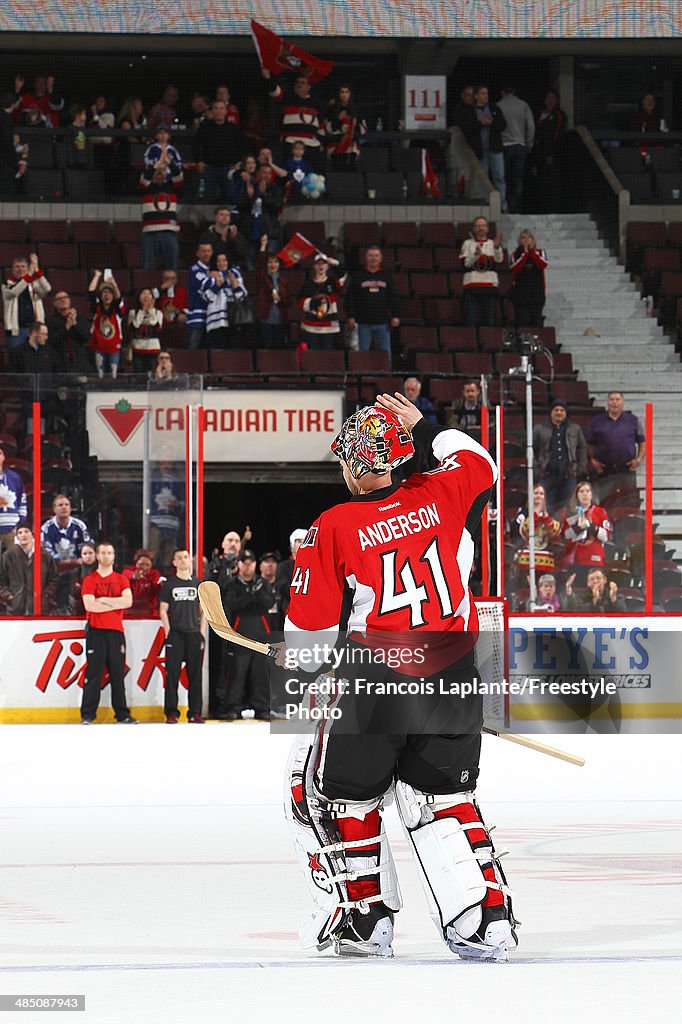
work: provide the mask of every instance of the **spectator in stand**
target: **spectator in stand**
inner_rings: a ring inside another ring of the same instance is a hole
[[[27,520],[27,497],[21,475],[12,469],[5,467],[6,455],[2,440],[0,440],[0,551],[13,547],[17,528]]]
[[[346,301],[347,324],[350,330],[354,329],[357,322],[359,350],[368,352],[372,347],[388,352],[390,367],[391,359],[391,328],[399,328],[399,303],[394,284],[392,272],[383,268],[383,255],[379,246],[370,246],[366,251],[364,269],[352,275]]]
[[[86,108],[82,104],[74,103],[69,108],[69,124],[65,133],[65,145],[66,165],[71,168],[90,169],[93,164],[93,158],[92,141],[86,134],[85,130],[87,118]]]
[[[332,260],[319,252],[315,255],[311,278],[304,283],[298,294],[299,306],[302,312],[301,327],[301,337],[309,349],[324,349],[328,350],[341,347],[341,334],[338,316],[338,299],[346,280],[346,274],[339,278],[329,272],[330,262],[338,267],[338,261]]]
[[[262,76],[270,83],[270,96],[274,100],[283,104],[283,113],[281,131],[281,140],[286,150],[297,141],[303,142],[305,149],[305,156],[311,163],[315,169],[321,169],[320,156],[324,132],[319,113],[312,95],[310,81],[302,74],[295,78],[291,88],[281,80],[272,78],[270,71],[263,67],[261,71]]]
[[[165,269],[177,269],[178,253],[177,191],[183,184],[184,176],[179,152],[169,143],[169,131],[165,125],[160,125],[155,136],[156,142],[147,148],[144,157],[144,166],[139,181],[139,186],[142,191],[142,261],[144,270],[155,270],[159,264]]]
[[[178,545],[185,508],[185,485],[176,475],[173,460],[161,459],[157,468],[152,474],[150,502],[150,548],[154,565],[164,571],[170,566],[173,553]]]
[[[596,568],[589,571],[587,575],[587,590],[581,595],[575,594],[572,586],[574,579],[573,575],[566,582],[566,593],[567,597],[564,606],[566,610],[573,611],[602,613],[623,612],[627,611],[626,603],[622,596],[618,595],[618,587],[614,581],[609,581],[606,572],[600,568]]]
[[[242,130],[234,124],[228,122],[226,104],[221,101],[214,101],[212,108],[212,117],[201,122],[195,135],[193,143],[193,153],[199,173],[205,183],[207,199],[232,200],[232,184],[230,175],[240,161],[241,156],[245,149],[245,140]]]
[[[277,568],[275,587],[280,597],[282,615],[286,615],[290,599],[290,591],[297,551],[308,534],[308,530],[299,528],[292,531],[289,538],[290,550],[290,557],[280,562]]]
[[[285,161],[284,166],[286,170],[290,192],[290,198],[297,199],[301,197],[301,185],[307,174],[311,173],[313,170],[312,164],[305,158],[305,147],[302,141],[298,141],[293,144],[291,148],[291,156]]]
[[[515,327],[542,327],[544,322],[543,312],[545,301],[545,270],[548,264],[547,254],[543,249],[537,248],[534,236],[528,228],[520,232],[518,239],[518,246],[515,250],[510,261],[513,280],[511,298],[515,311]]]
[[[239,557],[246,544],[252,539],[251,527],[247,525],[242,536],[236,531],[228,531],[222,539],[220,551],[214,549],[208,568],[209,576],[217,582],[222,588],[229,577],[237,572]]]
[[[245,154],[232,175],[233,201],[234,207],[239,207],[253,197],[256,181],[257,162],[254,156],[250,154]]]
[[[16,150],[14,142],[14,128],[12,116],[15,106],[15,100],[11,93],[3,93],[0,97],[0,196],[11,197],[16,191],[17,179],[23,176],[27,168],[27,161],[19,156]]]
[[[113,545],[106,541],[100,541],[96,547],[97,569],[84,579],[81,592],[87,620],[86,634],[87,662],[81,705],[81,724],[92,724],[95,720],[100,699],[104,672],[108,670],[112,706],[117,722],[124,724],[137,724],[127,706],[124,683],[125,667],[125,637],[123,623],[123,612],[132,605],[132,594],[128,580],[121,574],[114,571],[115,551]]]
[[[27,341],[22,345],[10,351],[10,372],[18,374],[38,374],[47,375],[59,373],[60,367],[59,359],[56,352],[48,342],[48,327],[40,321],[35,321],[31,326]],[[30,404],[27,412],[30,413]]]
[[[230,330],[230,319],[236,303],[245,300],[248,294],[245,287],[240,267],[230,267],[227,255],[222,253],[214,257],[215,267],[209,273],[209,279],[204,290],[207,304],[206,313],[206,348],[211,349],[228,348]]]
[[[359,152],[358,135],[360,131],[360,123],[351,87],[347,84],[341,84],[335,97],[330,100],[324,130],[325,137],[327,141],[327,154],[335,171],[354,170]]]
[[[556,583],[556,579],[554,575],[549,572],[540,576],[537,585],[537,597],[533,608],[528,608],[529,611],[551,613],[555,613],[562,610],[561,602],[557,593]]]
[[[108,109],[108,103],[106,97],[101,94],[95,97],[95,101],[90,108],[89,127],[91,128],[104,130],[114,128],[116,120],[115,115],[112,111]],[[110,137],[96,137],[92,140],[94,145],[99,146],[110,146],[114,140]]]
[[[270,710],[270,697],[266,659],[252,651],[224,642],[223,649],[223,668],[227,679],[219,689],[219,716],[222,721],[237,721],[245,708],[252,708],[256,719],[271,721],[273,716]],[[233,622],[238,618],[240,632],[249,638],[267,642],[270,631],[265,616],[269,612],[276,600],[274,588],[256,574],[257,562],[255,552],[245,548],[238,557],[237,573],[228,576],[221,587],[223,602],[229,619]]]
[[[170,353],[161,350],[156,357],[156,365],[150,377],[151,382],[159,385],[172,383],[177,377],[177,373],[173,364]]]
[[[521,213],[526,158],[533,148],[535,133],[535,123],[532,111],[526,102],[515,96],[515,88],[511,83],[502,85],[502,97],[497,106],[501,110],[506,123],[501,135],[503,147],[507,202],[510,213]]]
[[[592,479],[598,481],[601,498],[605,503],[617,490],[631,496],[638,504],[636,471],[645,456],[645,436],[640,420],[632,413],[624,411],[624,394],[619,391],[610,391],[607,397],[607,408],[605,412],[594,417],[590,423],[586,439]]]
[[[185,663],[188,681],[188,698],[187,721],[192,724],[202,724],[202,667],[204,644],[205,619],[198,599],[199,578],[193,574],[190,553],[185,549],[177,549],[173,555],[174,575],[164,582],[160,595],[159,613],[165,634],[166,670],[164,709],[167,724],[176,724],[179,718],[178,699],[178,686],[181,669]]]
[[[93,320],[91,326],[89,346],[94,351],[95,365],[99,377],[103,378],[106,372],[110,372],[113,379],[117,377],[123,340],[123,317],[125,313],[125,306],[120,294],[120,290],[113,276],[104,279],[101,270],[95,270],[88,289],[88,294]]]
[[[475,218],[472,224],[472,237],[463,242],[460,253],[460,259],[464,268],[463,284],[464,288],[463,309],[465,323],[469,326],[496,326],[499,322],[499,280],[495,267],[503,262],[504,256],[501,237],[498,233],[492,240],[489,236],[487,218],[480,216]]]
[[[231,94],[229,88],[225,85],[219,85],[216,89],[215,100],[224,103],[226,110],[226,118],[227,122],[236,126],[240,126],[240,115],[238,107],[231,102]]]
[[[247,109],[244,127],[247,145],[250,150],[256,151],[265,145],[268,128],[268,123],[261,102],[255,97],[250,97],[247,103]]]
[[[60,614],[68,614],[69,606],[69,597],[72,585],[81,564],[80,552],[83,544],[92,541],[88,528],[84,521],[72,516],[71,502],[65,494],[58,494],[52,504],[54,515],[43,523],[41,529],[41,547],[49,553],[55,562],[58,575],[57,596],[57,608]]]
[[[2,553],[0,560],[0,602],[4,603],[6,615],[34,615],[34,592],[33,563],[35,547],[33,533],[26,524],[18,526],[16,533],[16,542]],[[57,574],[54,561],[49,552],[41,549],[41,615],[49,615],[54,612],[56,600]]]
[[[188,279],[188,344],[191,349],[203,347],[205,341],[207,300],[206,289],[210,281],[210,266],[213,255],[212,244],[201,241],[196,250],[196,261],[190,269]]]
[[[473,428],[480,428],[481,420],[481,398],[482,394],[480,381],[472,379],[463,381],[461,397],[453,402],[448,410],[447,427],[468,431]]]
[[[27,261],[25,257],[15,256],[12,262],[12,272],[2,287],[2,296],[4,307],[4,321],[8,349],[12,349],[26,342],[32,325],[36,320],[45,321],[45,313],[42,299],[51,291],[51,285],[40,269],[37,253],[31,253]]]
[[[404,379],[403,391],[405,395],[419,410],[426,421],[434,425],[438,423],[437,414],[432,402],[422,394],[422,382],[417,378],[413,376]]]
[[[120,129],[129,131],[140,130],[144,127],[143,104],[139,97],[128,96],[119,111],[116,121],[116,127]],[[136,141],[134,138],[127,141]]]
[[[149,288],[141,288],[137,296],[137,307],[128,312],[128,347],[129,359],[132,363],[133,372],[149,374],[155,365],[156,357],[161,349],[160,335],[163,324],[163,313],[156,308],[153,291]]]
[[[219,206],[214,212],[214,221],[200,237],[200,242],[210,244],[214,255],[221,253],[227,255],[230,264],[242,267],[246,267],[248,263],[248,244],[236,224],[232,223],[232,214],[230,208],[226,206]]]
[[[531,159],[533,173],[537,181],[537,195],[536,208],[542,212],[555,212],[561,197],[561,184],[559,170],[559,156],[562,139],[567,127],[567,117],[559,106],[559,96],[555,90],[549,89],[545,96],[544,103],[536,121],[535,143]]]
[[[191,108],[191,126],[195,131],[204,120],[210,116],[210,102],[207,96],[199,92],[194,92],[190,101]]]
[[[272,151],[269,147],[263,146],[258,149],[256,160],[257,165],[267,165],[271,167],[273,174],[273,179],[282,178],[287,178],[287,171],[282,167],[274,163]]]
[[[280,258],[276,254],[266,252],[268,240],[265,235],[261,238],[256,265],[256,292],[254,308],[255,317],[258,323],[259,343],[262,347],[270,349],[283,348],[285,344],[289,317],[289,310],[291,302],[288,286],[281,271]]]
[[[577,480],[587,476],[587,448],[582,429],[579,425],[568,421],[567,404],[562,400],[556,398],[551,405],[548,422],[535,425],[533,432],[533,441],[536,477],[546,491],[548,511],[553,514],[566,505],[575,490]]]
[[[161,588],[166,579],[157,569],[153,568],[153,554],[151,550],[140,547],[133,556],[133,564],[123,569],[123,574],[130,584],[133,600],[129,610],[129,614],[146,616],[152,618],[158,617],[158,601]]]
[[[16,95],[15,106],[18,117],[18,123],[26,123],[25,115],[32,111],[38,111],[40,120],[52,127],[59,127],[60,121],[60,114],[64,107],[64,99],[55,89],[55,77],[51,75],[45,76],[37,76],[34,80],[33,91],[22,92],[25,82],[24,78],[19,75],[15,77],[15,91]]]
[[[478,158],[485,173],[500,194],[503,213],[507,210],[504,157],[502,139],[502,133],[506,126],[505,117],[497,104],[490,104],[488,85],[479,85],[475,90],[474,98],[475,102],[474,110],[479,126],[479,134],[474,139],[473,151]]]
[[[277,589],[277,572],[279,561],[278,552],[265,552],[259,558],[259,572],[262,579],[271,586],[274,594],[273,604],[265,616],[271,633],[280,631],[283,627],[283,616],[281,610],[281,596]]]
[[[247,195],[240,209],[240,221],[244,228],[250,254],[249,269],[253,269],[262,236],[267,235],[269,251],[277,252],[280,247],[280,230],[279,215],[282,205],[282,195],[276,182],[271,165],[262,165],[257,168],[255,185],[251,196]]]
[[[150,133],[155,134],[158,127],[162,124],[170,127],[178,121],[176,109],[178,98],[178,90],[176,86],[172,85],[167,85],[164,90],[161,101],[152,107],[149,116],[147,128]]]
[[[664,132],[668,130],[663,119],[660,116],[656,109],[656,100],[655,95],[651,92],[647,92],[641,98],[639,111],[631,116],[628,126],[628,130],[633,132],[648,133],[655,133]]]
[[[536,571],[546,571],[553,572],[556,567],[555,553],[552,549],[552,542],[558,539],[561,531],[561,524],[548,513],[546,495],[544,488],[541,484],[536,484],[533,493],[534,505],[535,557]],[[517,518],[521,537],[523,542],[527,542],[530,530],[530,517],[523,511]],[[527,570],[529,563],[529,550],[524,547],[516,554],[516,562],[519,567]]]
[[[94,542],[86,542],[81,545],[80,554],[81,563],[72,582],[69,597],[69,614],[84,617],[85,613],[81,593],[82,583],[86,576],[95,570],[97,566],[95,546]]]
[[[453,113],[453,124],[460,128],[466,142],[475,153],[480,146],[480,128],[478,119],[476,115],[474,100],[474,85],[465,85],[460,94],[460,98]]]
[[[164,325],[177,322],[182,323],[186,322],[189,298],[187,288],[178,284],[178,275],[175,269],[165,269],[162,271],[161,288],[155,291],[156,307],[162,312]]]
[[[90,337],[90,323],[84,318],[79,316],[77,310],[72,306],[69,294],[64,290],[59,290],[54,297],[54,314],[47,319],[48,336],[50,344],[57,354],[59,365],[59,372],[68,373],[87,374],[92,370],[88,355],[88,345]]]
[[[593,503],[592,487],[589,482],[583,481],[576,486],[575,493],[574,513],[564,515],[562,527],[566,544],[564,560],[564,566],[603,565],[605,561],[605,543],[610,540],[612,530],[608,515],[605,509]]]

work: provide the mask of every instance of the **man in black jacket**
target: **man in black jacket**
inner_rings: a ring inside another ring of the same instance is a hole
[[[62,289],[54,297],[54,314],[47,319],[49,344],[56,353],[59,363],[60,372],[86,374],[91,371],[87,347],[90,336],[89,323],[83,318],[78,316],[77,310],[72,307],[70,295]]]
[[[359,348],[362,352],[373,348],[389,352],[389,366],[391,359],[391,339],[390,328],[399,326],[399,308],[392,273],[382,267],[383,255],[379,246],[370,246],[366,252],[364,269],[352,275],[346,302],[347,322],[350,329],[354,329],[357,321]]]
[[[10,615],[32,615],[34,611],[34,595],[33,564],[35,549],[33,533],[27,525],[20,525],[16,532],[16,543],[3,552],[0,562],[0,602],[6,604],[6,613]],[[53,613],[56,603],[57,574],[55,562],[48,551],[41,549],[41,613],[44,615]]]
[[[20,374],[53,374],[59,372],[59,360],[57,354],[48,342],[48,329],[46,324],[36,320],[31,326],[29,336],[26,342],[10,351],[10,372]]]
[[[557,399],[552,404],[549,416],[549,421],[535,426],[533,432],[533,443],[535,459],[536,478],[546,491],[548,513],[552,513],[567,503],[574,492],[578,480],[587,478],[587,446],[581,427],[577,424],[568,422],[568,413],[566,404],[563,400]]]
[[[232,183],[229,174],[241,160],[245,147],[245,136],[239,127],[228,122],[226,104],[222,101],[216,100],[212,105],[212,117],[201,122],[194,138],[193,152],[199,174],[205,181],[207,199],[232,199]]]
[[[222,677],[216,691],[219,704],[219,717],[226,722],[240,719],[243,708],[253,707],[255,719],[271,721],[270,699],[267,660],[261,654],[225,642]],[[237,573],[227,578],[221,587],[224,607],[234,630],[252,639],[268,642],[270,635],[267,614],[275,601],[275,589],[256,574],[257,562],[255,552],[246,548],[240,554]]]
[[[501,134],[506,126],[506,121],[502,112],[498,106],[489,102],[489,90],[487,85],[479,85],[475,91],[475,113],[481,130],[472,147],[484,171],[501,197],[502,213],[507,211],[504,155]]]

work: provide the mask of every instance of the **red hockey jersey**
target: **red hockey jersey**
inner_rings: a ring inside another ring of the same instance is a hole
[[[463,432],[443,429],[433,439],[433,452],[439,463],[438,468],[377,492],[360,495],[322,514],[312,527],[297,554],[291,586],[291,597],[285,630],[292,635],[297,631],[324,631],[335,638],[340,626],[344,607],[351,606],[346,628],[356,641],[375,647],[385,643],[422,646],[428,642],[428,658],[420,674],[432,674],[461,657],[475,644],[479,620],[468,583],[474,552],[472,536],[497,475],[495,464],[483,447]]]

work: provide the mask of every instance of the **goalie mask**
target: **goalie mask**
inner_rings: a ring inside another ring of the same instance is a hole
[[[359,410],[346,420],[331,446],[332,452],[347,465],[352,477],[357,480],[366,473],[384,474],[405,462],[414,455],[415,449],[409,432],[400,419],[392,413],[375,404]]]

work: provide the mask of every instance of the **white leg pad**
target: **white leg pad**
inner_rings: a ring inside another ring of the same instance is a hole
[[[299,934],[303,948],[324,948],[331,944],[333,931],[341,922],[344,912],[359,905],[349,898],[346,882],[372,874],[378,875],[378,894],[361,901],[365,905],[382,901],[393,911],[400,910],[402,901],[394,862],[382,820],[379,835],[351,842],[343,842],[333,822],[338,817],[364,819],[368,813],[380,807],[382,798],[365,801],[327,801],[316,788],[314,780],[320,734],[295,738],[288,762],[285,783],[285,814],[294,846],[316,909]],[[348,852],[354,848],[367,846],[372,843],[379,844],[379,863],[372,857],[347,857]]]
[[[447,927],[456,921],[463,934],[473,934],[481,922],[481,905],[486,895],[488,884],[482,873],[481,863],[491,860],[492,846],[484,847],[484,856],[472,849],[466,834],[467,827],[452,817],[436,818],[435,811],[472,800],[471,794],[461,793],[432,797],[399,781],[395,787],[398,810],[419,864],[422,882],[432,918],[441,935],[445,940]]]

